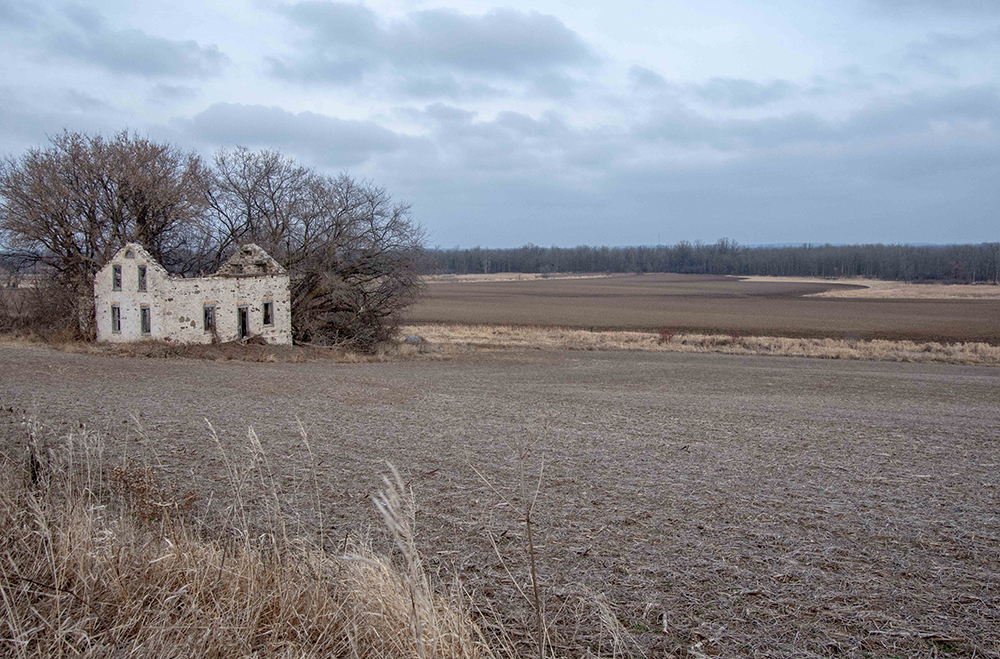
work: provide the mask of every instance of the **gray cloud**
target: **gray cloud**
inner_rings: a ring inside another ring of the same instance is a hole
[[[597,59],[579,37],[554,17],[535,13],[522,13],[512,9],[495,9],[482,16],[470,16],[454,10],[437,9],[413,13],[410,20],[391,27],[388,36],[395,42],[396,64],[423,60],[426,64],[443,64],[459,70],[520,76],[531,72],[548,70],[555,66],[591,64]]]
[[[42,12],[35,4],[18,0],[0,0],[0,26],[19,28],[33,28],[37,26],[41,20],[42,16]]]
[[[894,139],[900,136],[933,133],[936,125],[987,121],[994,129],[1000,124],[1000,95],[996,87],[983,85],[964,88],[937,95],[913,94],[874,104],[841,122],[827,121],[810,112],[797,112],[782,116],[751,120],[741,119],[712,120],[682,107],[675,107],[633,128],[633,134],[640,138],[686,146],[702,145],[725,151],[739,152],[748,149],[771,149],[803,144],[845,145]]]
[[[579,129],[554,112],[537,117],[509,111],[484,120],[468,110],[440,103],[397,110],[400,117],[423,123],[427,137],[413,138],[395,134],[373,124],[257,106],[215,105],[183,125],[182,134],[216,145],[276,146],[314,164],[339,167],[368,165],[397,196],[413,203],[418,217],[435,233],[465,244],[637,243],[652,242],[661,231],[665,240],[734,236],[742,242],[842,241],[846,231],[852,240],[895,241],[902,239],[932,241],[981,240],[1000,200],[1000,190],[991,184],[1000,174],[1000,93],[992,86],[953,89],[939,94],[910,94],[872,105],[843,121],[830,121],[806,112],[759,120],[716,120],[674,103],[668,112],[632,130],[616,127]],[[676,155],[708,152],[725,155],[695,160]],[[963,217],[960,227],[940,223],[942,216]]]
[[[922,14],[948,14],[962,16],[971,16],[983,15],[990,16],[1000,16],[1000,4],[993,0],[868,0],[868,4],[876,10],[901,18],[910,18]]]
[[[308,154],[311,160],[327,165],[341,167],[359,165],[374,155],[388,152],[400,147],[404,139],[391,131],[368,121],[344,120],[310,112],[292,113],[277,107],[222,103],[217,103],[190,119],[176,122],[182,132],[217,146],[243,145],[277,147],[293,152]]]
[[[484,83],[474,82],[459,82],[454,76],[447,74],[424,76],[407,76],[398,83],[397,90],[406,96],[417,99],[437,99],[441,98],[452,99],[473,99],[496,98],[507,96],[507,92],[496,87]]]
[[[675,171],[652,168],[616,174],[606,182],[598,198],[624,200],[620,207],[608,203],[600,210],[623,219],[645,209],[659,209],[650,224],[675,239],[739,234],[745,242],[838,241],[840,236],[850,235],[858,242],[874,241],[899,242],[901,236],[935,242],[971,241],[988,233],[989,214],[982,201],[1000,202],[1000,194],[982,187],[989,177],[1000,174],[997,144],[991,146],[994,159],[987,169],[970,172],[950,171],[941,176],[942,159],[963,163],[967,156],[965,144],[919,148],[909,145],[872,152],[834,152],[817,158],[817,154],[777,154],[731,161],[716,167]],[[941,220],[947,217],[962,217],[960,225]]]
[[[436,103],[427,107],[423,113],[418,112],[414,114],[424,114],[436,123],[446,126],[453,126],[457,124],[471,124],[477,113],[465,110],[441,103]]]
[[[123,73],[151,77],[165,76],[186,77],[206,77],[219,75],[229,59],[215,45],[203,46],[194,41],[179,41],[152,36],[135,29],[116,30],[109,28],[101,15],[87,8],[72,6],[65,10],[72,28],[51,34],[46,39],[46,49],[51,54],[68,57],[118,73]]]
[[[99,98],[81,90],[69,89],[40,93],[21,87],[0,86],[0,125],[3,129],[0,133],[0,153],[20,151],[29,147],[48,144],[48,136],[66,129],[94,133],[102,132],[108,134],[121,130],[129,118],[128,113]]]
[[[461,169],[447,184],[456,188],[477,193],[454,200],[436,179],[407,191],[427,226],[464,244],[515,245],[530,241],[539,244],[651,244],[659,233],[665,241],[737,235],[740,242],[841,242],[846,234],[857,242],[913,240],[935,242],[976,242],[995,232],[995,209],[1000,202],[1000,189],[990,183],[1000,177],[1000,141],[995,138],[981,142],[975,139],[905,141],[878,148],[765,151],[700,166],[645,162],[603,170],[601,176],[580,182],[554,177],[542,179],[525,170],[489,177],[490,186],[479,185],[475,174]]]
[[[849,65],[840,68],[832,79],[824,76],[814,76],[812,80],[813,85],[805,90],[808,95],[815,95],[832,94],[847,90],[870,92],[879,89],[890,87],[901,88],[905,83],[904,79],[894,74],[884,72],[872,73],[867,72],[857,65]]]
[[[840,139],[865,137],[874,138],[913,133],[933,133],[936,124],[945,125],[963,122],[987,122],[994,131],[1000,126],[1000,91],[993,85],[980,85],[951,90],[942,94],[915,93],[894,102],[885,102],[873,106],[844,123],[838,133]]]
[[[937,33],[933,34],[924,42],[910,46],[920,46],[942,52],[952,52],[978,50],[984,47],[1000,47],[1000,28],[967,35]]]
[[[547,114],[539,120],[517,112],[503,111],[490,121],[474,121],[475,114],[439,103],[427,107],[424,113],[433,123],[432,143],[439,145],[438,154],[447,160],[449,168],[461,169],[471,176],[491,177],[523,174],[540,175],[553,166],[546,178],[557,178],[566,171],[560,165],[564,162],[567,149],[578,135],[556,114]]]
[[[275,57],[266,57],[265,61],[274,77],[303,82],[317,82],[341,84],[348,84],[361,81],[365,74],[376,68],[377,64],[374,60],[341,53],[320,52],[316,50],[309,56],[292,61]]]
[[[706,83],[692,86],[693,92],[702,99],[714,104],[730,108],[745,108],[761,106],[779,100],[787,98],[799,92],[799,87],[785,80],[774,80],[765,84],[743,79],[714,77]]]
[[[671,86],[663,76],[647,68],[633,64],[628,73],[631,85],[636,90],[668,90]]]
[[[566,67],[594,65],[598,58],[580,38],[555,17],[506,9],[495,9],[483,15],[469,15],[450,9],[433,9],[414,12],[399,20],[383,22],[372,10],[360,5],[308,0],[281,9],[290,20],[309,33],[303,52],[288,58],[271,57],[268,61],[274,76],[308,82],[348,83],[358,80],[374,69],[384,67],[409,76],[422,73],[427,81],[448,74],[477,77],[498,75],[513,79],[561,74]],[[449,95],[474,88],[453,82],[442,90]],[[427,92],[430,86],[417,84],[415,92]],[[554,92],[555,85],[542,88]]]
[[[64,103],[67,109],[74,111],[87,112],[93,112],[113,110],[113,106],[105,101],[95,97],[88,93],[83,91],[72,89],[67,89],[62,95]]]
[[[1000,48],[1000,28],[973,34],[961,34],[933,33],[924,40],[907,45],[903,60],[903,64],[943,75],[950,78],[958,78],[960,74],[959,68],[947,63],[948,58],[963,53],[975,53],[986,50]]]
[[[577,95],[578,90],[582,87],[582,83],[570,76],[556,72],[548,72],[536,76],[532,81],[530,88],[533,93],[546,98],[561,100],[568,100]]]
[[[406,113],[411,121],[423,119],[423,123],[430,131],[427,143],[435,146],[429,151],[421,152],[419,166],[413,166],[424,177],[433,176],[434,171],[447,180],[460,177],[462,184],[475,188],[493,188],[505,180],[530,181],[534,187],[557,186],[575,187],[579,181],[602,177],[633,153],[636,145],[633,137],[618,129],[576,129],[557,113],[546,113],[537,118],[513,111],[500,112],[494,119],[478,121],[475,113],[436,102],[420,112],[413,110]],[[400,156],[404,161],[412,156],[405,154]]]
[[[844,151],[793,153],[764,153],[699,167],[644,162],[602,171],[602,176],[580,180],[538,176],[530,171],[517,169],[488,175],[460,168],[443,173],[430,166],[413,185],[393,178],[391,188],[411,202],[433,237],[446,235],[448,244],[520,245],[530,241],[539,244],[650,244],[660,235],[665,242],[735,236],[742,242],[842,242],[846,234],[858,242],[911,240],[935,242],[978,241],[991,234],[1000,191],[989,183],[1000,175],[1000,145],[995,140],[989,144],[903,144],[879,151]],[[946,222],[942,218],[961,218],[961,222]]]
[[[156,103],[174,103],[186,101],[199,97],[202,93],[199,88],[182,85],[171,85],[163,83],[158,83],[150,90],[149,97],[150,101]]]

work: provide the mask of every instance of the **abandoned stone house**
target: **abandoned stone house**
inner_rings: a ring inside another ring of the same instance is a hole
[[[244,245],[211,276],[192,278],[172,276],[138,244],[128,243],[95,275],[94,292],[97,341],[130,342],[145,340],[158,340],[181,343],[198,343],[225,342],[259,336],[272,344],[291,344],[290,280],[286,271],[260,247],[254,244]]]

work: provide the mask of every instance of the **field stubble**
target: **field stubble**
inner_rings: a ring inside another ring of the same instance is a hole
[[[542,482],[533,516],[538,577],[552,655],[741,656],[997,656],[1000,650],[1000,522],[997,518],[1000,456],[1000,373],[982,368],[631,352],[508,351],[460,354],[449,360],[333,365],[115,359],[0,346],[6,376],[0,384],[0,405],[61,420],[65,433],[83,424],[107,436],[108,452],[143,456],[165,479],[197,494],[195,504],[231,505],[226,464],[203,424],[210,417],[226,450],[246,451],[247,425],[253,425],[273,474],[276,496],[245,501],[261,523],[278,511],[288,528],[321,535],[334,544],[366,535],[374,519],[371,505],[386,458],[397,464],[416,497],[416,540],[432,573],[458,576],[473,602],[500,613],[506,635],[525,655],[535,653],[525,524],[523,474]],[[309,448],[302,443],[297,418],[308,432]]]

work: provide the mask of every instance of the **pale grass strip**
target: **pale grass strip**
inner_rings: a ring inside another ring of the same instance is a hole
[[[625,276],[630,273],[607,274],[603,273],[495,273],[485,274],[480,273],[476,274],[440,274],[424,275],[420,278],[427,284],[446,283],[492,282],[527,281],[559,279],[588,279],[603,278],[615,276]]]
[[[918,284],[902,281],[892,281],[858,278],[839,278],[833,279],[798,277],[749,276],[739,278],[745,282],[768,283],[784,282],[789,283],[844,284],[861,288],[833,290],[808,295],[805,297],[851,298],[908,299],[1000,299],[1000,286],[993,284],[952,284],[930,283]]]
[[[402,334],[419,336],[426,342],[428,350],[459,351],[477,350],[522,349],[635,351],[704,353],[709,352],[742,355],[766,355],[858,360],[981,365],[1000,366],[1000,347],[981,342],[951,343],[823,338],[819,339],[775,337],[735,336],[716,334],[684,333],[658,333],[634,331],[598,331],[562,328],[451,324],[447,325],[422,324],[403,326]]]

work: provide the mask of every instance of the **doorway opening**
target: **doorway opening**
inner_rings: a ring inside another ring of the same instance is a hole
[[[240,306],[238,309],[238,335],[239,339],[243,339],[249,336],[249,322],[248,306]]]

